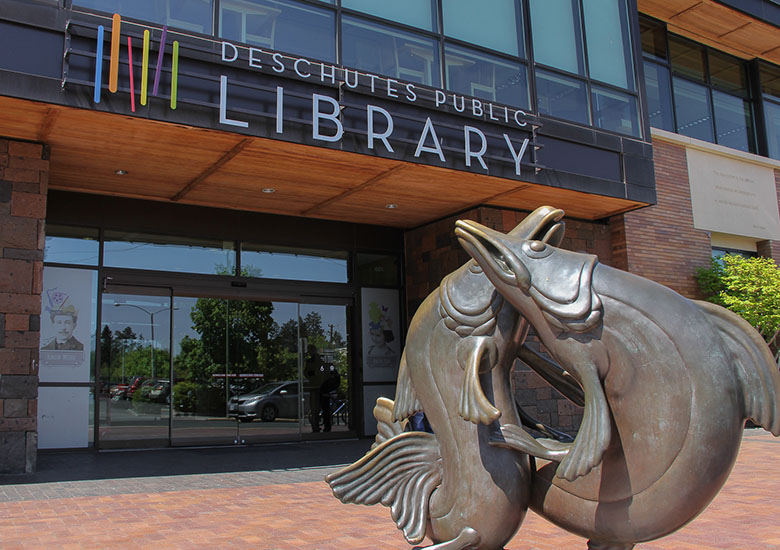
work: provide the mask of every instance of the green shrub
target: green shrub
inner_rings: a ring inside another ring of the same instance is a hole
[[[708,301],[721,305],[739,315],[755,327],[769,345],[778,361],[780,354],[779,338],[780,330],[780,269],[771,258],[756,257],[748,258],[733,254],[728,254],[718,259],[714,259],[710,268],[701,268],[697,271],[696,278],[700,288]]]

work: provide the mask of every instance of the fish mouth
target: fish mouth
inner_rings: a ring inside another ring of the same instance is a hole
[[[530,274],[514,253],[502,242],[504,235],[472,221],[466,220],[457,220],[455,233],[460,243],[478,264],[483,265],[488,264],[501,281],[509,285],[527,287],[530,282]],[[549,207],[540,207],[532,213],[507,235],[517,239],[537,241],[554,246],[560,246],[565,230],[565,224],[562,220],[565,211]]]

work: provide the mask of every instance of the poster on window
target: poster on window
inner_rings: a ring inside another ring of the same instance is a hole
[[[399,293],[397,289],[385,289],[363,288],[361,292],[363,368],[363,379],[367,382],[394,382],[397,375],[401,352]]]
[[[41,381],[62,382],[90,382],[90,339],[92,323],[94,274],[91,270],[45,267],[43,275],[39,376]]]

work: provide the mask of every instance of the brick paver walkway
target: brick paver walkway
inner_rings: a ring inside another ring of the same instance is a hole
[[[78,549],[241,549],[274,550],[300,549],[335,550],[402,550],[410,548],[390,519],[388,510],[381,506],[365,507],[338,503],[321,479],[332,467],[292,470],[68,482],[0,486],[0,547],[4,550],[39,549],[73,550]],[[780,549],[780,478],[776,467],[780,452],[780,441],[762,431],[750,430],[745,437],[738,462],[723,491],[701,516],[682,530],[662,540],[639,545],[637,550],[753,550]],[[585,550],[585,540],[566,533],[531,513],[507,550]]]

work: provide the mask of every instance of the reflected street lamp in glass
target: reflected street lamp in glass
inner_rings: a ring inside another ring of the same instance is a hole
[[[155,378],[155,347],[154,324],[154,316],[161,312],[170,311],[171,308],[166,307],[156,311],[150,311],[138,305],[126,303],[114,303],[114,307],[122,307],[120,306],[132,307],[140,310],[149,315],[150,319],[151,343],[151,378]],[[174,311],[179,308],[173,307]]]

